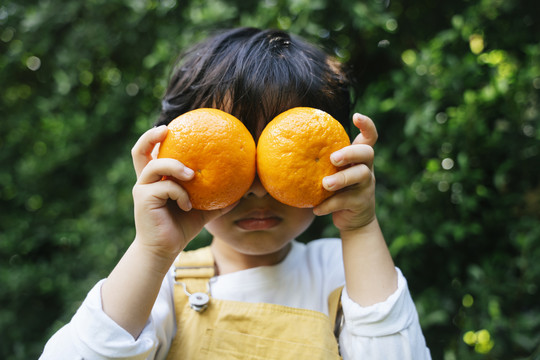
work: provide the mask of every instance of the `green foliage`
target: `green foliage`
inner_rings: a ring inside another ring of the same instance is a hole
[[[367,88],[363,101],[368,113],[376,113],[381,135],[376,166],[378,172],[381,220],[397,263],[409,274],[428,342],[434,351],[434,358],[462,359],[488,358],[493,359],[526,358],[536,351],[540,341],[540,311],[536,301],[540,268],[536,263],[539,255],[540,232],[538,228],[540,183],[539,170],[540,132],[538,128],[540,76],[540,45],[526,30],[534,32],[527,17],[513,16],[518,6],[491,1],[466,9],[463,14],[452,15],[450,27],[439,32],[420,47],[404,49],[401,55],[404,66],[388,74],[386,82],[377,82]],[[491,27],[491,17],[514,20]],[[521,34],[520,42],[505,37],[510,31]],[[443,350],[436,344],[446,343]]]
[[[537,302],[540,273],[540,185],[539,150],[540,33],[533,1],[494,0],[442,2],[414,1],[390,2],[379,0],[334,3],[328,0],[267,0],[258,2],[215,0],[124,0],[72,2],[48,0],[25,5],[13,1],[0,4],[0,207],[0,330],[0,356],[4,359],[36,359],[48,337],[69,320],[92,285],[108,274],[134,237],[131,188],[135,180],[129,150],[140,134],[153,124],[171,65],[180,50],[216,29],[237,26],[277,27],[292,31],[320,44],[351,66],[356,79],[357,110],[373,117],[381,137],[377,145],[378,215],[396,263],[407,276],[434,359],[539,359],[540,309]],[[329,218],[320,218],[302,239],[337,235]],[[210,236],[203,232],[193,247],[208,241]]]

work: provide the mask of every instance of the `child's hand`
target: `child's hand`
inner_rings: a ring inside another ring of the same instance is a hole
[[[333,222],[339,230],[346,231],[360,228],[372,222],[375,218],[375,180],[373,169],[374,152],[372,147],[376,142],[378,137],[376,128],[372,120],[367,116],[357,114],[353,115],[353,122],[361,132],[355,139],[351,145],[333,153],[330,158],[335,165],[341,167],[346,166],[346,168],[334,174],[323,179],[323,186],[328,190],[337,192],[321,204],[314,208],[314,213],[318,215],[333,214]]]
[[[155,153],[156,145],[165,139],[167,132],[166,125],[146,131],[139,139],[132,150],[133,163],[137,176],[137,181],[133,189],[133,193],[135,213],[136,236],[135,240],[160,257],[171,261],[202,229],[207,222],[229,210],[232,206],[225,210],[206,211],[192,210],[188,194],[179,183],[175,182],[172,178],[183,181],[191,180],[195,172],[176,160],[164,158],[158,160]],[[162,180],[163,176],[168,176],[167,180]]]

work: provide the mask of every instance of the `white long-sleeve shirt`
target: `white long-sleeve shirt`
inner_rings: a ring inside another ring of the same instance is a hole
[[[212,297],[219,299],[250,302],[263,302],[313,310],[328,314],[328,297],[331,292],[345,283],[340,239],[323,239],[304,244],[294,241],[291,250],[285,259],[277,265],[258,267],[215,277],[210,281]],[[174,269],[170,270],[163,282],[149,319],[140,336],[136,340],[102,311],[100,290],[103,280],[96,284],[69,323],[62,328],[48,341],[40,360],[53,360],[149,359],[165,360],[176,329],[173,297]],[[342,303],[345,323],[339,339],[343,359],[427,360],[432,359],[421,330],[416,309],[409,292],[406,280],[398,268],[398,289],[383,302],[364,308],[350,299],[345,288],[342,294]]]

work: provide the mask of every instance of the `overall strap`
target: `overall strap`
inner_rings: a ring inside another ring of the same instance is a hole
[[[329,295],[328,300],[328,308],[330,321],[333,323],[337,320],[338,314],[341,307],[341,296],[343,288],[343,286],[342,286],[338,288],[337,288]]]
[[[328,298],[328,303],[329,317],[331,322],[334,326],[334,335],[339,346],[339,336],[341,332],[344,322],[343,311],[341,302],[341,298],[342,292],[344,287],[342,286],[333,291]]]
[[[208,289],[208,281],[214,276],[215,272],[214,260],[213,255],[209,246],[195,250],[182,252],[175,262],[175,279],[176,283],[184,283],[190,293],[199,292],[206,292]]]

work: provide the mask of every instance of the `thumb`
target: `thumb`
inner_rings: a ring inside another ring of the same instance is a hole
[[[353,122],[356,127],[360,130],[360,134],[354,139],[353,144],[363,144],[371,146],[374,146],[378,138],[377,130],[373,121],[368,117],[358,113],[353,114]]]

